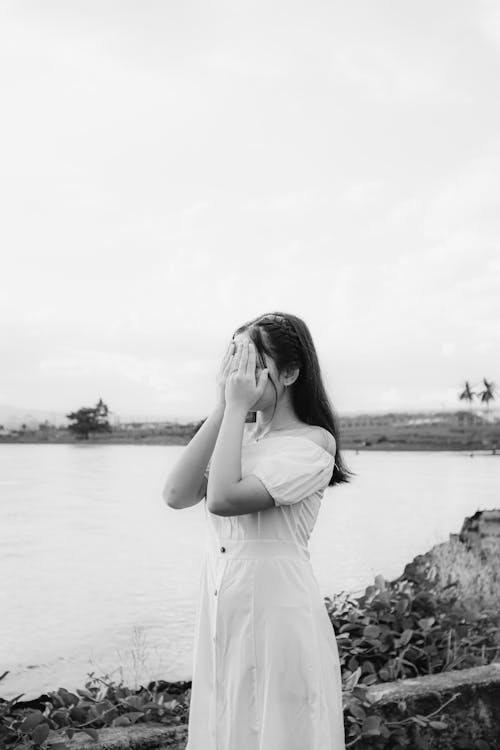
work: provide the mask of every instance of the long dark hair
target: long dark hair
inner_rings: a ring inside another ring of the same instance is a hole
[[[291,387],[291,401],[297,417],[305,423],[314,426],[322,426],[334,436],[336,442],[335,465],[329,485],[349,482],[354,473],[347,468],[341,455],[338,422],[323,383],[319,362],[310,331],[305,322],[296,316],[281,312],[272,312],[258,317],[240,326],[233,335],[233,337],[246,331],[254,343],[260,358],[265,353],[273,359],[280,374],[287,368],[299,368],[299,375]],[[268,377],[276,392],[275,410],[277,402],[277,388],[271,377]]]

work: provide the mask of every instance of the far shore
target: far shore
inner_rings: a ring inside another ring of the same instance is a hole
[[[78,440],[72,435],[59,434],[53,436],[32,434],[0,436],[0,444],[69,444],[85,446],[92,445],[143,445],[184,446],[188,444],[191,438],[184,435],[95,435],[86,440]],[[486,445],[481,441],[475,441],[465,445],[463,440],[443,440],[437,441],[433,439],[426,440],[420,437],[415,442],[390,440],[376,441],[352,441],[343,439],[341,449],[359,451],[458,451],[469,454],[478,452],[491,455],[500,455],[500,448]]]

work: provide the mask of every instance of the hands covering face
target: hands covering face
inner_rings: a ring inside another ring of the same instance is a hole
[[[235,342],[231,340],[221,362],[219,370],[216,377],[216,397],[217,403],[221,405],[224,409],[225,405],[225,387],[227,376],[233,366],[232,362],[235,349]]]
[[[268,369],[264,368],[260,373],[258,380],[256,380],[256,364],[257,354],[254,343],[246,337],[237,342],[235,352],[230,359],[230,364],[225,385],[225,401],[228,406],[240,406],[247,411],[260,399],[264,391],[268,377]]]

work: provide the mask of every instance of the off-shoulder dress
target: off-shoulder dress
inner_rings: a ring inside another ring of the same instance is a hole
[[[200,579],[194,641],[192,687],[186,750],[345,750],[340,662],[335,634],[310,562],[308,541],[316,521],[324,492],[334,469],[334,455],[302,433],[269,435],[259,440],[253,439],[251,427],[246,423],[242,446],[242,476],[253,475],[259,478],[274,499],[275,507],[258,512],[234,516],[219,516],[210,512],[204,500],[206,523],[206,553]]]

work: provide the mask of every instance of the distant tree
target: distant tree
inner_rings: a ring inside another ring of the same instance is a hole
[[[471,386],[467,380],[466,380],[462,391],[459,395],[459,400],[463,400],[467,402],[469,406],[470,428],[470,433],[469,440],[472,444],[475,436],[475,429],[473,424],[472,415],[472,403],[474,398],[477,394],[473,391]]]
[[[81,407],[78,411],[69,413],[65,416],[74,423],[68,425],[68,429],[76,434],[77,438],[88,440],[90,432],[112,432],[108,419],[109,410],[100,397],[99,401],[95,407]]]
[[[477,395],[472,389],[468,381],[465,380],[464,389],[459,396],[459,400],[464,400],[468,402],[470,408],[471,408],[473,399]]]
[[[489,414],[490,402],[495,399],[496,395],[496,385],[492,382],[488,382],[485,377],[483,380],[484,387],[482,391],[478,392],[478,397],[482,404],[486,406],[487,420],[489,423]]]

